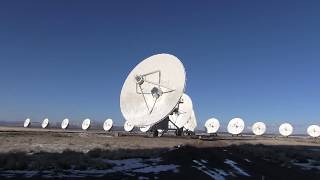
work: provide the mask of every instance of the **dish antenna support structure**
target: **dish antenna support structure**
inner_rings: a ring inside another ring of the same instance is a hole
[[[255,123],[254,123],[252,127],[252,131],[256,136],[260,136],[264,134],[266,131],[266,127],[265,123],[261,122],[257,122]]]
[[[282,136],[286,137],[290,136],[293,132],[293,126],[290,124],[288,123],[284,123],[280,125],[279,128],[279,132]]]
[[[129,123],[133,126],[138,128],[151,126],[150,130],[154,136],[158,136],[158,129],[167,131],[170,119],[169,116],[179,111],[179,107],[183,102],[184,98],[182,97],[185,89],[186,75],[184,67],[181,61],[175,56],[168,54],[157,54],[145,59],[137,65],[135,67],[128,75],[123,85],[120,96],[120,108],[126,122],[125,124]],[[180,130],[186,123],[190,116],[189,116],[183,125],[175,124],[176,127]],[[192,107],[191,110],[187,112],[191,115]],[[178,134],[180,134],[179,130]]]
[[[29,127],[31,123],[31,119],[30,118],[26,118],[28,119],[25,119],[23,126],[25,128]]]
[[[244,121],[240,118],[233,118],[233,120],[232,118],[228,124],[227,129],[229,133],[233,136],[235,136],[233,135],[237,136],[242,133],[245,127],[245,125]]]
[[[49,125],[49,120],[50,119],[46,118],[42,121],[41,127],[44,129],[48,127]]]
[[[69,120],[70,119],[66,118],[61,122],[61,128],[64,130],[68,128],[69,124]]]
[[[215,136],[217,136],[217,131],[218,131],[220,127],[220,123],[218,119],[214,118],[211,118],[207,120],[205,124],[205,128],[206,128],[208,134]]]
[[[320,126],[316,125],[310,125],[307,129],[307,131],[308,135],[314,138],[316,138],[320,136]]]

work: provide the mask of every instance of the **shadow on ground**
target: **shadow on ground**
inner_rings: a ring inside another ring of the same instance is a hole
[[[319,179],[320,175],[320,148],[316,146],[277,146],[255,145],[243,144],[245,145],[235,145],[224,147],[219,147],[201,148],[189,146],[176,147],[172,149],[122,149],[114,151],[96,149],[92,150],[87,153],[83,153],[67,150],[62,153],[45,153],[47,152],[33,153],[13,152],[4,154],[0,154],[0,178],[20,179],[25,178],[33,179],[50,178],[57,179],[61,178],[76,179],[152,179],[156,178],[165,179],[182,178],[189,179],[193,178],[198,179],[298,179]]]

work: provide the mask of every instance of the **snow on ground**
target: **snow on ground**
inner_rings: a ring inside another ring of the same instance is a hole
[[[222,170],[214,168],[213,170],[209,169],[210,168],[205,165],[207,162],[206,160],[202,160],[198,161],[199,160],[193,160],[193,161],[195,165],[193,167],[206,174],[212,178],[216,180],[223,180],[225,179],[224,176],[228,176],[229,175]]]
[[[234,169],[241,175],[246,176],[251,176],[243,170],[239,167],[238,168],[237,163],[229,159],[227,159],[223,162],[229,165]]]
[[[309,159],[306,160],[309,162],[303,163],[299,163],[292,161],[292,164],[300,167],[305,170],[317,169],[320,170],[320,165],[319,165],[320,163],[315,160]]]
[[[103,162],[113,165],[113,167],[109,169],[97,170],[99,169],[76,170],[72,169],[64,170],[60,172],[50,171],[1,171],[2,176],[9,177],[14,177],[18,176],[29,177],[38,176],[50,178],[51,177],[58,177],[62,178],[73,177],[85,177],[89,176],[94,177],[102,177],[105,175],[112,173],[122,173],[126,175],[133,176],[137,174],[156,174],[164,172],[170,172],[177,173],[180,171],[178,170],[179,166],[178,165],[170,164],[159,164],[163,161],[159,158],[152,158],[148,159],[136,158],[129,159],[115,160],[104,159]],[[143,179],[143,176],[140,177]]]

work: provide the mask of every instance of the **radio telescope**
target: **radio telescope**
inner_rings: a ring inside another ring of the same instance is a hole
[[[24,125],[22,125],[26,128],[29,127],[30,123],[31,125],[31,121],[28,117],[24,122]]]
[[[157,54],[146,59],[139,63],[129,74],[123,85],[120,96],[120,109],[126,121],[134,126],[140,127],[147,126],[152,126],[166,119],[177,106],[184,91],[186,78],[184,66],[178,58],[169,54]],[[166,125],[168,128],[168,121]]]
[[[254,134],[259,136],[264,134],[266,131],[266,127],[265,123],[261,122],[257,122],[255,123],[254,123],[252,127],[252,131]]]
[[[141,133],[142,132],[146,132],[150,130],[151,126],[149,125],[141,127],[140,128]]]
[[[112,128],[113,124],[113,120],[112,119],[109,119],[105,120],[105,121],[103,125],[103,129],[106,131],[108,131]]]
[[[244,130],[245,126],[244,121],[240,118],[235,118],[231,120],[230,121],[227,128],[229,133],[233,135],[239,135]]]
[[[124,125],[124,130],[128,132],[132,131],[134,127],[134,125],[127,121],[126,121]]]
[[[218,130],[220,126],[219,120],[215,118],[211,118],[207,120],[205,124],[205,128],[206,128],[208,134],[213,134],[217,133]]]
[[[320,126],[316,125],[310,125],[307,129],[307,131],[308,135],[315,138],[320,136]]]
[[[89,120],[91,119],[85,119],[82,123],[82,129],[85,130],[89,129],[91,121]]]
[[[69,118],[68,120],[67,118],[63,120],[61,124],[61,128],[63,129],[67,129],[67,128],[69,124]]]
[[[176,127],[180,129],[180,128],[184,127],[190,118],[193,110],[192,100],[191,99],[187,94],[183,94],[175,110],[172,115],[169,115],[169,119]]]
[[[279,132],[281,135],[286,137],[292,134],[293,130],[293,128],[291,124],[287,123],[282,123],[284,124],[281,124],[279,128]]]
[[[185,123],[184,128],[188,130],[189,131],[194,132],[196,127],[197,127],[197,122],[196,117],[194,111],[193,109],[190,117],[186,124]]]
[[[42,125],[41,123],[42,128],[46,128],[49,124],[49,119],[47,118],[45,118],[42,123]]]

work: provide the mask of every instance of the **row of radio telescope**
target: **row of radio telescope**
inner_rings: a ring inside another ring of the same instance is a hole
[[[245,125],[244,121],[240,118],[235,118],[230,120],[227,127],[228,132],[232,135],[238,135],[242,133],[245,129]],[[210,134],[217,135],[218,131],[220,127],[220,123],[218,119],[214,118],[211,118],[206,121],[205,126],[207,133]],[[259,136],[264,135],[267,129],[265,123],[261,122],[257,122],[252,125],[252,134]],[[288,123],[284,123],[279,126],[279,132],[281,135],[286,137],[291,135],[293,132],[293,126]],[[312,137],[320,137],[320,126],[316,125],[310,125],[307,129],[308,135]],[[113,125],[113,119],[106,119],[103,124],[103,129],[106,131],[110,131]],[[91,124],[91,119],[85,119],[82,123],[81,129],[88,130]],[[125,131],[130,132],[134,129],[133,125],[125,121],[124,128]],[[69,119],[64,119],[61,123],[61,129],[67,129],[69,125]],[[45,129],[49,127],[49,119],[45,118],[41,123],[41,127]],[[31,123],[31,119],[27,118],[24,123],[25,128],[29,127]],[[147,132],[151,129],[149,126],[145,127],[140,127],[140,132]],[[184,131],[189,131],[194,132],[194,130],[189,130],[184,127]],[[160,131],[160,129],[157,130]]]
[[[185,93],[186,89],[186,71],[181,61],[175,56],[168,54],[159,54],[146,58],[134,67],[127,77],[123,85],[120,95],[120,109],[125,120],[124,129],[131,132],[134,127],[138,127],[141,131],[150,133],[154,137],[169,131],[175,131],[175,134],[179,136],[184,133],[193,134],[197,124],[196,116],[195,115],[191,98]],[[244,129],[244,124],[243,120],[239,118],[235,118],[230,121],[228,125],[228,132],[234,135],[240,134]],[[220,126],[218,120],[213,118],[208,120],[205,124],[208,134],[215,134],[218,130]],[[288,136],[293,132],[293,128],[290,124],[286,123],[279,126],[279,131],[283,136]],[[259,122],[253,125],[253,134],[261,135],[266,131],[265,123]],[[313,125],[308,128],[308,132],[311,136],[316,137],[320,135],[320,126]],[[90,125],[90,119],[85,119],[82,124],[82,129],[88,129]],[[108,120],[103,125],[104,129],[110,130],[112,126],[112,120]],[[62,123],[62,128],[66,128],[69,121],[66,118]],[[48,123],[48,119],[43,124],[44,128]]]

